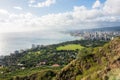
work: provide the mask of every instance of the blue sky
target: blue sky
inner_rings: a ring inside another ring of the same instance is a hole
[[[116,26],[120,26],[120,4],[120,0],[0,0],[0,32],[18,32],[29,31],[42,30],[40,31],[49,30],[53,31],[56,30],[61,31],[65,30],[76,29],[90,28],[99,27],[105,27]]]
[[[3,0],[1,1],[0,2],[0,8],[5,9],[6,9],[10,12],[21,13],[30,12],[36,15],[40,15],[38,16],[54,13],[60,13],[68,11],[72,11],[74,6],[82,6],[83,5],[90,9],[91,9],[91,8],[93,4],[96,0],[56,0],[56,3],[48,7],[36,8],[27,6],[29,5],[29,1],[31,0]],[[12,7],[17,6],[18,6],[22,8],[24,10],[21,11],[17,10]],[[33,4],[37,4],[39,2],[43,2],[46,0],[35,0],[37,1]],[[101,3],[103,3],[106,1],[104,0],[100,0]]]

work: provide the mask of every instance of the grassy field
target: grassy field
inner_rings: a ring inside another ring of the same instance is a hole
[[[76,50],[76,49],[80,50],[84,48],[84,47],[78,44],[68,44],[68,45],[56,47],[58,48],[55,49],[60,50]]]

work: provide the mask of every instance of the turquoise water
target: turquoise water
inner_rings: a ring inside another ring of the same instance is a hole
[[[66,41],[74,40],[75,38],[71,36],[68,34],[57,32],[42,32],[38,31],[36,32],[26,32],[22,33],[24,32],[20,33],[22,32],[16,33],[12,33],[0,34],[0,55],[7,55],[14,52],[15,50],[19,50],[24,49],[24,50],[30,48],[31,48],[32,43],[33,44],[40,45],[46,45],[50,44],[63,42]]]

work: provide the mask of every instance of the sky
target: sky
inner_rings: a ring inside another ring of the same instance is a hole
[[[116,26],[120,26],[120,0],[0,0],[0,33],[19,32],[39,31],[64,31],[69,30],[84,29],[100,27],[107,27]]]

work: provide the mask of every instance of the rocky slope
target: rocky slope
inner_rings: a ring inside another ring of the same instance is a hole
[[[117,38],[104,45],[103,47],[99,47],[91,49],[86,49],[80,52],[80,55],[79,53],[78,58],[73,61],[65,67],[57,74],[56,79],[57,80],[119,80],[120,78],[120,37],[118,38]]]

